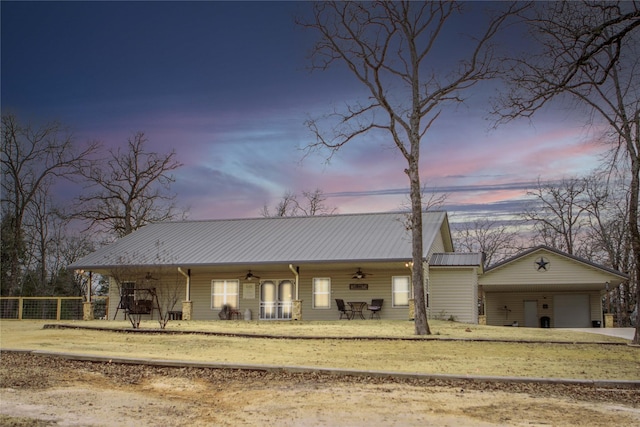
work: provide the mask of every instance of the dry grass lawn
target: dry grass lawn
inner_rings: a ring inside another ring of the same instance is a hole
[[[573,384],[423,379],[360,375],[354,376],[307,372],[167,367],[67,360],[63,358],[4,352],[0,358],[0,425],[31,427],[81,425],[89,427],[116,427],[169,425],[186,427],[275,425],[320,427],[328,425],[357,427],[382,424],[390,426],[425,425],[485,426],[564,425],[603,427],[614,425],[640,425],[640,390],[614,387],[597,388],[590,384]],[[614,338],[568,331],[476,326],[432,321],[433,336],[427,339],[414,337],[411,322],[391,321],[295,322],[170,322],[168,330],[179,334],[153,333],[158,323],[143,322],[142,333],[123,333],[129,322],[61,322],[73,326],[107,327],[121,330],[45,329],[43,321],[0,321],[0,349],[43,350],[105,356],[201,361],[232,364],[301,366],[439,374],[639,380],[640,376],[640,350]],[[603,344],[597,341],[617,342],[623,345]]]
[[[44,324],[57,323],[40,321],[0,321],[0,349],[44,350],[106,356],[198,361],[213,363],[315,367],[436,374],[625,380],[640,380],[640,350],[626,345],[608,345],[601,342],[624,343],[621,339],[593,334],[549,329],[512,328],[471,325],[442,321],[430,321],[433,334],[426,340],[414,336],[412,322],[404,321],[283,322],[233,321],[223,322],[175,321],[168,324],[167,331],[207,332],[231,335],[127,333],[79,329],[43,329]],[[123,321],[95,321],[91,322],[58,322],[69,325],[126,329],[131,325]],[[150,331],[157,329],[157,321],[142,322],[142,330]],[[319,337],[319,339],[299,339],[305,337]],[[233,336],[233,334],[245,334],[253,336]]]

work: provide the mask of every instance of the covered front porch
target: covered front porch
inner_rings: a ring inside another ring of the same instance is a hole
[[[110,280],[110,308],[111,318],[121,320],[126,316],[121,306],[124,299],[137,297],[152,285],[158,295],[162,306],[162,295],[174,294],[175,303],[173,307],[167,307],[175,319],[188,320],[221,320],[221,311],[225,308],[232,310],[232,319],[274,321],[308,320],[340,320],[340,315],[335,299],[342,299],[347,302],[364,302],[363,317],[372,317],[367,310],[373,299],[383,299],[383,305],[378,314],[381,319],[409,320],[409,303],[412,298],[412,288],[410,284],[410,271],[405,260],[394,262],[373,262],[293,264],[247,264],[228,266],[203,266],[166,268],[156,271],[151,267],[145,267],[149,270],[146,274],[132,269],[129,274],[122,274],[117,278],[112,276]],[[156,313],[151,312],[143,319],[152,319]]]

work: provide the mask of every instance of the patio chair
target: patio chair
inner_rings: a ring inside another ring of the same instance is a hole
[[[340,313],[340,318],[338,319],[342,319],[344,315],[349,321],[353,315],[353,313],[352,309],[346,307],[343,299],[335,299],[338,309]]]
[[[371,304],[369,305],[368,310],[372,312],[371,313],[370,318],[373,319],[375,315],[379,320],[380,318],[379,313],[382,308],[384,299],[373,299]]]
[[[218,314],[218,317],[222,320],[229,320],[231,319],[231,315],[232,307],[227,304],[223,304],[222,308]]]

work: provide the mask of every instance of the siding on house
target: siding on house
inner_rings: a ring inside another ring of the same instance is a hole
[[[440,268],[432,267],[430,273],[430,285],[429,289],[430,311],[430,317],[446,320],[453,318],[457,321],[468,323],[477,323],[478,319],[478,295],[477,293],[478,267],[452,268]]]
[[[503,289],[530,291],[536,288],[571,290],[578,290],[585,289],[585,285],[591,285],[593,289],[602,289],[607,281],[612,281],[616,279],[612,274],[597,268],[554,253],[542,250],[533,253],[497,268],[491,268],[479,279],[479,284],[488,289],[496,290]],[[542,255],[549,263],[546,270],[538,270],[535,263]]]

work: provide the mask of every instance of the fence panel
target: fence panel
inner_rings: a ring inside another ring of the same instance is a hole
[[[0,319],[19,319],[19,309],[21,306],[21,301],[17,298],[12,298],[0,297]]]
[[[58,320],[82,320],[83,316],[83,297],[0,297],[0,318],[4,319]]]

